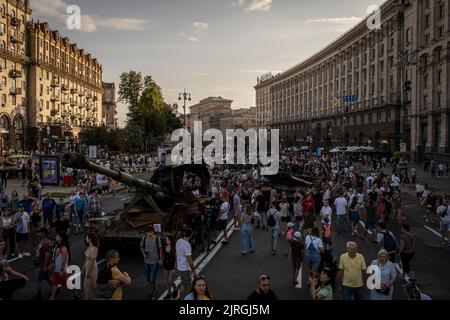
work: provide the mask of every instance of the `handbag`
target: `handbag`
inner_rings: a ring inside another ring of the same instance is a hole
[[[113,295],[116,288],[111,287],[107,284],[98,284],[97,282],[95,289],[95,294],[98,298],[105,299],[110,299]]]
[[[386,290],[382,291],[380,289],[376,289],[377,292],[387,296],[390,294],[391,286],[386,287]]]

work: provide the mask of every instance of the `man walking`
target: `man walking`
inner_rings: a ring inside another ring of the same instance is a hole
[[[339,234],[346,231],[346,227],[348,223],[348,218],[347,213],[348,205],[347,201],[344,196],[341,192],[339,197],[335,199],[334,204],[336,210],[337,218],[337,233]]]
[[[181,280],[181,287],[179,293],[179,299],[183,299],[189,293],[191,289],[191,280],[192,282],[191,274],[195,279],[196,275],[195,268],[193,263],[192,254],[192,250],[191,246],[189,242],[192,236],[192,230],[188,228],[184,232],[183,238],[179,239],[176,243],[176,256],[177,270]]]
[[[154,229],[154,225],[150,225],[147,234],[141,239],[140,248],[141,253],[144,259],[145,271],[146,279],[150,286],[150,292],[149,296],[152,301],[155,297],[156,289],[155,283],[159,264],[162,264],[162,248],[163,246],[161,240],[157,235]]]
[[[347,242],[346,246],[347,248],[347,253],[340,255],[338,278],[337,284],[341,283],[342,289],[343,300],[351,300],[352,296],[353,296],[355,300],[363,300],[364,296],[364,291],[363,287],[366,279],[366,269],[367,269],[364,256],[358,253],[357,252],[357,244],[354,242]]]

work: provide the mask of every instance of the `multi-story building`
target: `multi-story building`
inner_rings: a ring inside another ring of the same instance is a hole
[[[241,129],[245,131],[250,128],[256,128],[256,107],[246,108],[234,109],[227,113],[221,116],[219,120],[220,122],[220,129],[225,138],[227,129]]]
[[[26,82],[27,76],[27,66],[29,59],[26,55],[25,39],[27,24],[31,11],[27,1],[11,0],[0,0],[0,74],[1,78],[0,87],[0,152],[13,148],[18,149],[23,149],[25,140],[25,129],[28,125],[28,121],[26,111],[26,104],[27,86]]]
[[[102,67],[97,60],[66,38],[61,36],[58,31],[51,30],[47,23],[31,22],[29,26],[29,51],[31,62],[28,68],[28,92],[27,96],[30,127],[43,128],[55,123],[65,131],[64,135],[69,135],[76,138],[83,127],[100,125],[102,120]]]
[[[399,150],[401,142],[406,143],[408,149],[418,156],[426,152],[431,156],[433,151],[450,158],[449,127],[450,92],[449,87],[450,10],[448,1],[430,0],[407,1],[403,0],[389,0],[381,5],[381,29],[369,29],[365,19],[325,48],[301,63],[278,75],[259,78],[256,87],[256,102],[258,125],[280,129],[281,138],[290,143],[311,143],[316,146],[329,147],[334,145],[371,144],[378,148],[391,151]]]
[[[103,86],[102,119],[102,124],[109,128],[113,129],[118,126],[117,121],[117,111],[116,98],[115,83],[105,83],[104,81]]]
[[[231,112],[231,108],[232,100],[225,99],[221,97],[209,97],[202,100],[197,104],[190,107],[190,129],[193,130],[193,121],[202,121],[202,127],[203,131],[207,130],[211,128],[220,129],[220,117]]]

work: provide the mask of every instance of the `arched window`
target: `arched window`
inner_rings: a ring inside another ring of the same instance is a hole
[[[9,120],[7,116],[5,115],[3,115],[0,119],[0,127],[5,129],[9,129]]]
[[[6,49],[6,45],[5,41],[1,41],[0,44],[0,48],[2,49]]]
[[[12,17],[16,18],[16,11],[14,10],[12,10],[11,15]]]
[[[14,126],[16,130],[23,130],[24,124],[23,126],[23,121],[22,117],[18,116],[16,116],[14,120]]]
[[[6,12],[6,7],[4,4],[2,5],[0,10],[1,14],[5,14]]]

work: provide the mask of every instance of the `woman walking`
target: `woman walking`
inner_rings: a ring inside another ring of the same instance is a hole
[[[398,189],[394,189],[394,193],[391,199],[392,206],[394,213],[394,218],[401,226],[403,218],[402,217],[402,212],[403,202],[400,194],[400,190]]]
[[[186,300],[212,300],[212,295],[209,290],[207,284],[207,283],[204,277],[198,277],[193,280],[191,293],[190,293],[183,299]]]
[[[371,264],[379,267],[380,271],[381,283],[381,289],[372,289],[370,293],[370,300],[392,300],[394,289],[393,285],[396,280],[396,270],[394,265],[389,259],[389,254],[386,249],[381,249],[377,255],[377,259],[373,260]]]
[[[253,234],[252,223],[253,215],[252,213],[251,206],[247,205],[245,209],[245,214],[241,215],[240,219],[241,219],[240,223],[241,227],[241,237],[242,251],[242,255],[246,255],[247,253],[247,242],[248,244],[248,252],[253,254],[254,250]]]
[[[51,280],[52,289],[51,294],[50,300],[54,300],[55,297],[59,289],[59,286],[66,286],[67,277],[68,259],[69,261],[68,252],[68,245],[66,233],[60,232],[56,236],[55,240],[56,246],[53,252],[53,265],[52,263],[53,270]]]
[[[85,252],[84,277],[84,300],[95,300],[96,298],[94,291],[95,291],[95,286],[97,279],[98,274],[97,259],[99,247],[99,241],[97,235],[92,232],[86,236],[85,241],[88,247]]]
[[[175,269],[176,263],[175,238],[172,234],[167,234],[165,241],[165,246],[162,251],[163,255],[162,259],[163,261],[162,263],[167,290],[166,300],[171,299],[172,295],[176,297],[177,291],[176,286],[174,280],[175,280],[176,268]]]

